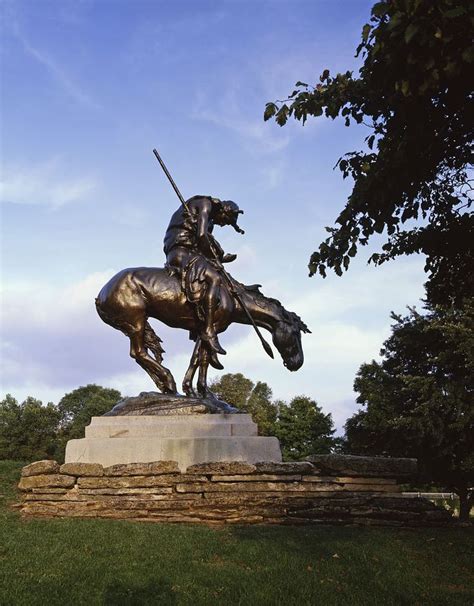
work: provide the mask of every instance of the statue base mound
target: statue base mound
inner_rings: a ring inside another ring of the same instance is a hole
[[[19,487],[23,497],[19,507],[22,515],[30,517],[76,517],[109,518],[163,523],[176,522],[215,524],[336,524],[402,526],[433,526],[450,524],[451,514],[426,499],[408,497],[401,494],[401,487],[416,470],[416,461],[412,459],[376,459],[323,455],[310,462],[278,463],[214,462],[191,465],[183,472],[173,460],[105,466],[95,463],[67,463],[61,466],[54,461],[40,461],[24,467]]]
[[[125,397],[116,404],[111,411],[107,412],[104,416],[127,416],[150,415],[181,415],[215,413],[239,413],[239,410],[226,402],[221,400],[212,394],[210,394],[206,397],[192,396],[186,396],[178,394],[167,394],[156,392],[141,392],[138,396],[130,397]]]
[[[252,463],[263,461],[281,462],[282,458],[278,438],[257,436],[257,427],[248,414],[218,414],[128,415],[93,417],[90,424],[85,431],[85,438],[70,440],[66,446],[65,462],[98,463],[104,466],[122,464],[172,460],[177,462],[180,470],[184,471],[188,466],[200,463],[230,461],[245,461]]]

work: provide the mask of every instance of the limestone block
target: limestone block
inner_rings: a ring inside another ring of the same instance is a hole
[[[283,462],[279,463],[271,462],[257,462],[255,465],[257,473],[280,474],[306,474],[314,472],[314,467],[310,462],[304,461],[302,462]]]
[[[60,473],[62,474],[76,476],[102,476],[104,472],[102,465],[98,464],[88,463],[66,463],[60,466]]]
[[[202,495],[204,499],[214,502],[224,498],[244,499],[249,502],[255,499],[268,499],[275,502],[279,500],[286,502],[288,499],[295,500],[317,498],[332,498],[340,494],[347,494],[341,488],[336,486],[335,490],[329,487],[324,490],[316,491],[310,489],[301,491],[277,491],[273,490],[269,491],[245,491],[229,490],[224,492],[216,491],[212,492],[204,491]],[[182,494],[191,494],[184,492]]]
[[[176,461],[157,461],[159,462],[141,463],[119,464],[104,468],[104,476],[129,476],[140,475],[144,476],[148,475],[167,474],[174,474],[179,473],[179,468]]]
[[[32,463],[22,468],[21,475],[25,477],[38,475],[45,474],[54,474],[59,473],[60,466],[56,461],[50,460],[40,460]]]
[[[172,488],[168,486],[168,483],[165,476],[139,476],[117,477],[82,477],[78,479],[78,488],[89,488],[93,489],[98,488],[130,488],[153,487],[162,487],[167,492],[171,492]]]
[[[171,487],[178,483],[190,481],[193,482],[208,482],[207,477],[184,474],[166,474],[154,476],[118,476],[86,477],[77,479],[79,488],[133,488],[163,486]]]
[[[66,462],[79,462],[100,463],[105,467],[113,465],[140,462],[169,461],[177,461],[179,468],[183,471],[191,465],[213,461],[251,462],[264,460],[281,461],[281,452],[277,438],[256,436],[232,437],[165,438],[146,436],[142,437],[89,438],[68,441],[66,451]],[[240,473],[250,473],[247,468]]]
[[[345,475],[349,476],[407,478],[415,476],[417,472],[417,460],[406,458],[374,457],[367,457],[348,455],[313,455],[307,458],[319,470],[328,475]]]
[[[261,481],[270,481],[274,482],[278,481],[283,482],[297,481],[301,481],[302,477],[301,475],[278,475],[255,473],[257,474],[245,475],[241,475],[237,474],[233,475],[215,475],[211,476],[211,481],[228,482],[237,482],[246,481],[250,482]]]
[[[185,498],[202,498],[202,494],[179,494],[168,489],[170,487],[153,487],[149,488],[104,488],[84,489],[80,489],[80,494],[95,495],[121,495],[125,497],[129,496],[132,497],[143,495],[154,495],[153,498],[166,499],[174,499],[179,500]]]
[[[18,486],[19,489],[23,491],[28,491],[34,488],[45,487],[53,488],[58,487],[68,488],[74,486],[75,482],[75,477],[57,474],[45,474],[43,475],[22,477]]]
[[[258,430],[250,415],[246,414],[227,414],[197,415],[181,416],[115,416],[92,417],[90,425],[85,428],[85,438],[150,437],[163,438],[208,437],[257,436]]]
[[[377,478],[373,477],[365,478],[358,476],[320,476],[311,475],[307,476],[303,476],[301,481],[310,483],[331,482],[350,484],[392,485],[393,486],[397,484],[397,480],[392,478]]]
[[[67,492],[69,490],[66,488],[46,488],[41,487],[39,488],[35,488],[31,489],[32,494],[33,493],[42,494],[63,494]]]
[[[261,492],[259,491],[270,492],[274,491],[283,492],[296,492],[315,491],[314,487],[309,484],[305,484],[298,482],[266,482],[256,481],[254,482],[232,482],[186,483],[180,483],[176,485],[176,492],[225,492],[229,491],[236,492]],[[329,490],[343,489],[340,485],[327,485]],[[325,485],[319,485],[317,490],[323,489]]]
[[[54,501],[81,500],[81,497],[69,495],[68,491],[64,491],[63,493],[42,493],[44,494],[29,492],[24,495],[23,500],[26,502],[35,501],[33,502]],[[86,499],[86,497],[82,497],[82,501]]]
[[[242,474],[250,474],[256,471],[256,466],[247,462],[235,461],[223,461],[219,462],[210,462],[191,465],[186,469],[186,473],[191,474],[211,474],[215,475]]]
[[[227,518],[226,523],[231,524],[257,524],[262,523],[264,519],[263,516],[242,516],[235,519],[228,519]]]

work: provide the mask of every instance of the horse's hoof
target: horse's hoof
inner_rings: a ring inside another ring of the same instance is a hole
[[[191,387],[186,387],[186,389],[183,385],[183,393],[188,397],[197,398],[198,396],[198,395],[195,390]]]
[[[224,367],[220,362],[217,357],[217,356],[213,351],[212,354],[210,357],[210,363],[215,369],[219,370],[223,370],[225,368]]]

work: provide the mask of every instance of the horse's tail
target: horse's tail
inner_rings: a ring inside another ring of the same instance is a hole
[[[153,354],[157,362],[160,363],[162,362],[164,350],[161,345],[162,341],[156,334],[151,326],[147,320],[145,325],[144,344],[146,348],[150,350]]]

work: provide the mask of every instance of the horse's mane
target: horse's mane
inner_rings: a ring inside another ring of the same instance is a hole
[[[260,308],[265,309],[270,304],[275,306],[284,320],[291,323],[297,323],[303,332],[310,332],[306,325],[296,313],[286,310],[279,300],[265,296],[260,290],[261,284],[246,285],[239,282],[233,278],[234,282],[236,283],[237,287],[243,289],[255,302]]]

